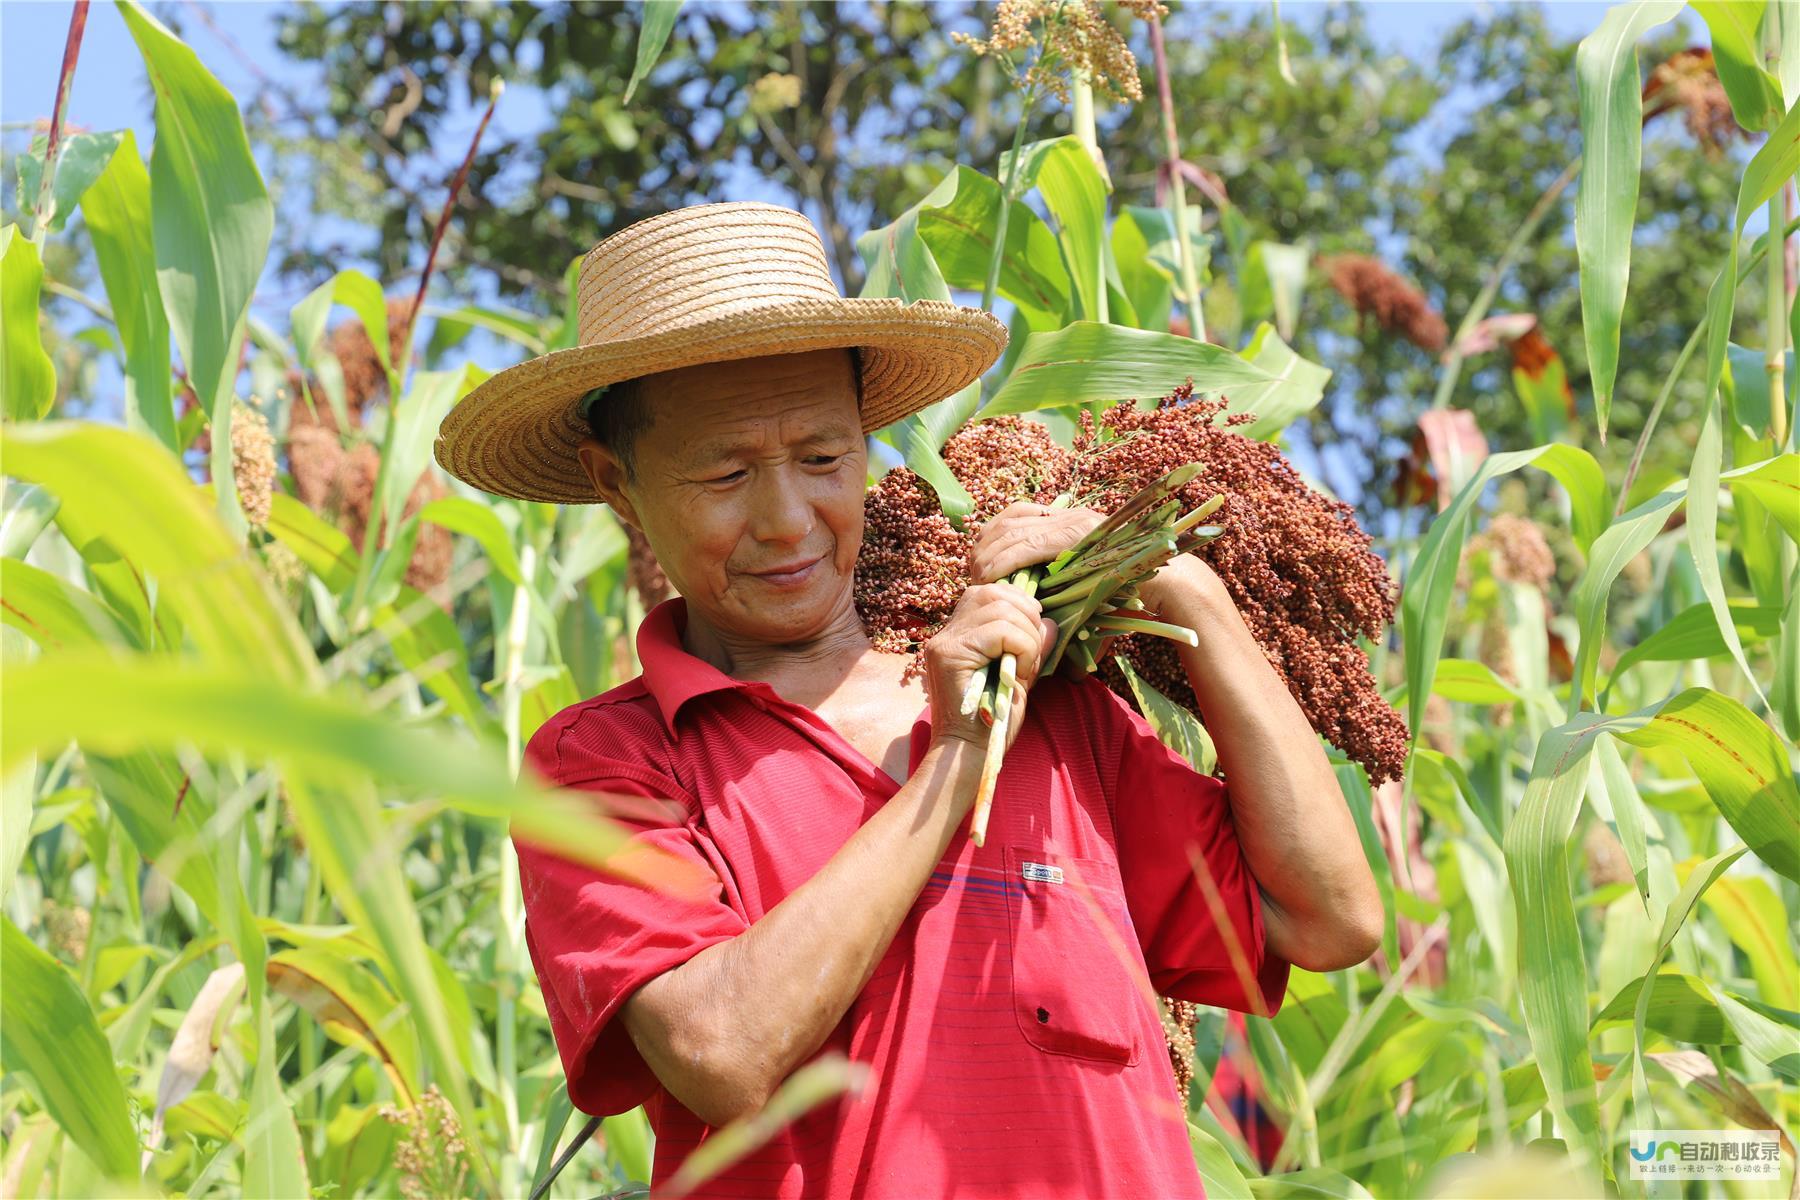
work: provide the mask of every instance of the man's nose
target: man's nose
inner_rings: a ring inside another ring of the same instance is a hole
[[[799,472],[787,466],[778,469],[759,473],[761,485],[755,495],[750,524],[751,535],[762,542],[799,543],[811,533],[815,518],[810,492]]]

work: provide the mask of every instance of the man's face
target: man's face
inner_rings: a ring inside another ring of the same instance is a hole
[[[695,614],[723,633],[776,645],[817,635],[852,602],[853,571],[862,538],[866,455],[850,359],[846,351],[834,349],[696,366],[649,376],[642,381],[642,397],[652,420],[635,444],[636,480],[626,485],[612,455],[590,439],[580,454],[601,495],[649,540],[663,569]]]

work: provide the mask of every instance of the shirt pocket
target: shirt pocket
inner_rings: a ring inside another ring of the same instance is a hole
[[[1042,848],[1010,844],[1005,847],[1013,1000],[1017,1020],[1026,1041],[1044,1051],[1123,1065],[1135,1065],[1139,1052],[1140,1010],[1144,1001],[1133,978],[1136,940],[1126,915],[1124,895],[1117,866],[1104,860],[1072,857]]]

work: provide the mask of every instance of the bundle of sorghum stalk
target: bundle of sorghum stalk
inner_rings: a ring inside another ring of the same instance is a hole
[[[889,473],[868,495],[856,593],[860,614],[875,645],[896,652],[917,652],[947,619],[968,583],[967,553],[983,523],[1016,499],[1048,504],[1066,493],[1078,504],[1110,515],[1145,487],[1179,467],[1199,465],[1172,493],[1177,509],[1188,513],[1216,495],[1224,499],[1207,519],[1224,532],[1191,549],[1218,573],[1256,639],[1316,730],[1367,770],[1373,783],[1400,778],[1408,740],[1403,719],[1381,696],[1357,637],[1378,639],[1395,614],[1394,583],[1348,506],[1311,489],[1275,447],[1232,431],[1245,418],[1220,420],[1223,402],[1196,399],[1183,387],[1150,410],[1125,401],[1106,412],[1097,425],[1085,412],[1072,450],[1059,446],[1042,425],[1011,416],[970,424],[945,445],[944,460],[975,501],[960,533],[946,519],[931,488],[904,467]],[[1123,654],[1145,680],[1199,717],[1198,707],[1176,649],[1166,637],[1122,630],[1098,656],[1099,676],[1130,703],[1133,697],[1113,658]]]

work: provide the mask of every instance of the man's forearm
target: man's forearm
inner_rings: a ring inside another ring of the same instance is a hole
[[[1195,630],[1200,646],[1178,649],[1229,784],[1235,829],[1247,862],[1263,893],[1268,945],[1276,953],[1306,970],[1338,969],[1365,960],[1379,939],[1383,919],[1380,900],[1352,818],[1320,741],[1280,676],[1267,661],[1218,576],[1196,560],[1157,577],[1144,599],[1165,620]]]
[[[822,1045],[869,979],[969,809],[980,771],[983,749],[965,741],[942,739],[929,749],[911,778],[860,828],[818,872],[737,937],[711,947],[645,985],[623,1010],[628,1030],[653,1070],[676,1099],[714,1126],[758,1108],[774,1088]]]

